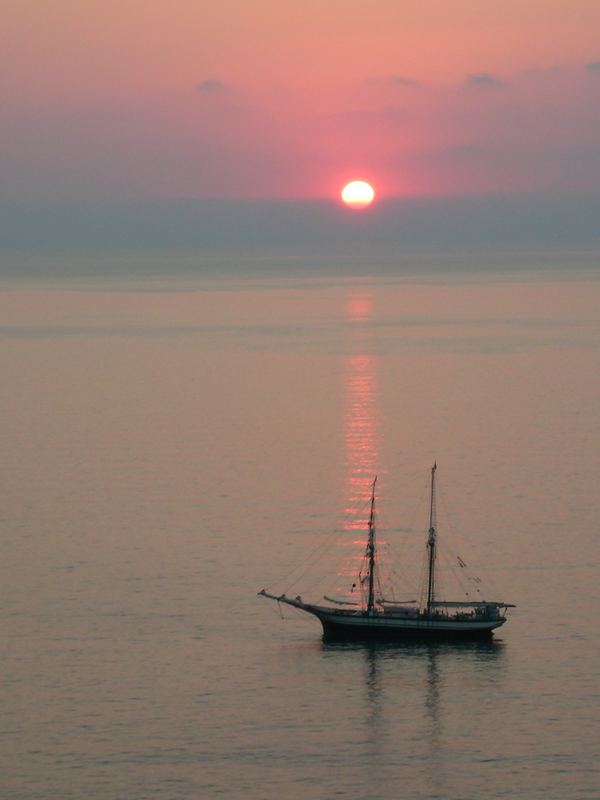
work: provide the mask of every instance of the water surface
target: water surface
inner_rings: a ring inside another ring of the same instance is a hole
[[[3,652],[0,774],[5,797],[52,800],[71,798],[336,798],[596,798],[600,792],[594,725],[598,717],[599,509],[600,283],[590,278],[561,279],[541,274],[509,278],[449,276],[428,278],[264,278],[5,284],[2,301],[3,500],[1,558]],[[364,542],[364,503],[373,474],[378,474],[380,535],[400,557],[400,577],[409,587],[417,582],[425,541],[422,495],[432,461],[438,462],[443,510],[439,534],[457,541],[460,554],[495,596],[518,605],[493,643],[482,645],[376,646],[323,644],[317,621],[255,597],[261,586],[285,586],[286,576],[337,530],[333,548],[292,589],[315,596],[347,587]]]

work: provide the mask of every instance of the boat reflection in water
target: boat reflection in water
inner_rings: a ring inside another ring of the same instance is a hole
[[[348,476],[346,518],[354,521],[346,524],[346,530],[363,529],[366,534],[366,540],[352,542],[353,546],[360,545],[363,552],[362,559],[350,555],[338,576],[346,585],[338,585],[335,597],[325,594],[316,602],[306,602],[300,594],[290,598],[286,593],[278,594],[262,589],[259,594],[317,617],[321,622],[325,638],[333,639],[382,639],[396,641],[411,639],[474,639],[489,638],[494,630],[506,623],[506,610],[513,605],[497,600],[472,599],[467,591],[459,598],[441,597],[436,582],[437,537],[436,484],[437,463],[431,469],[426,547],[427,561],[424,585],[420,601],[400,598],[386,580],[382,569],[376,524],[376,478],[372,477],[377,465],[375,420],[376,376],[374,359],[368,352],[368,341],[359,327],[355,343],[359,352],[349,358],[346,383],[345,428]],[[359,324],[368,321],[371,308],[369,298],[355,299],[349,304],[350,320]],[[367,506],[369,518],[360,520],[360,509]],[[459,566],[467,566],[459,557]]]
[[[469,752],[457,752],[454,737],[465,725],[463,702],[477,687],[487,695],[501,688],[505,678],[505,645],[498,639],[479,641],[402,643],[384,642],[322,642],[321,647],[322,657],[331,664],[334,673],[351,672],[356,675],[356,685],[364,684],[363,696],[357,695],[352,721],[356,734],[357,750],[355,757],[357,763],[369,765],[371,796],[391,796],[390,787],[397,782],[399,764],[409,785],[412,771],[419,772],[419,781],[429,784],[429,797],[447,797],[451,776],[456,773],[457,761],[463,759],[468,768]],[[493,725],[493,721],[485,719],[485,710],[481,710],[481,717],[478,722]],[[475,709],[469,708],[471,724],[475,724]]]

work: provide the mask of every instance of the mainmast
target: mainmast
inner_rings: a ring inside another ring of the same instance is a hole
[[[374,599],[375,563],[375,488],[377,480],[377,475],[372,484],[372,489],[369,521],[368,526],[368,535],[367,554],[369,565],[369,571],[367,614],[371,615],[375,604]]]
[[[438,465],[435,462],[431,470],[431,489],[430,504],[429,527],[429,536],[427,546],[429,551],[428,572],[427,614],[430,613],[432,601],[434,600],[434,594],[435,586],[434,577],[436,539],[435,520],[435,473]]]

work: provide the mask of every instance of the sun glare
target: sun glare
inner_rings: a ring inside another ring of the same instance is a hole
[[[356,180],[350,182],[343,187],[341,194],[341,198],[344,203],[351,208],[356,209],[360,209],[365,208],[371,204],[375,196],[374,188],[367,182],[360,180]]]

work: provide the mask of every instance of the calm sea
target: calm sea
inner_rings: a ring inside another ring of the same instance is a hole
[[[2,637],[0,786],[9,800],[248,798],[260,800],[541,798],[552,800],[600,798],[599,717],[600,280],[540,273],[505,277],[256,278],[5,283],[1,302],[2,485],[0,563]],[[457,539],[460,558],[474,569],[467,588],[518,605],[492,644],[478,645],[346,646],[323,644],[317,621],[255,596],[263,586],[287,588],[310,599],[348,586],[364,545],[364,498],[374,474],[379,474],[378,520],[382,542],[397,553],[402,588],[413,592],[425,545],[423,491],[434,459],[440,476],[440,540]],[[310,559],[335,530],[332,553]]]

